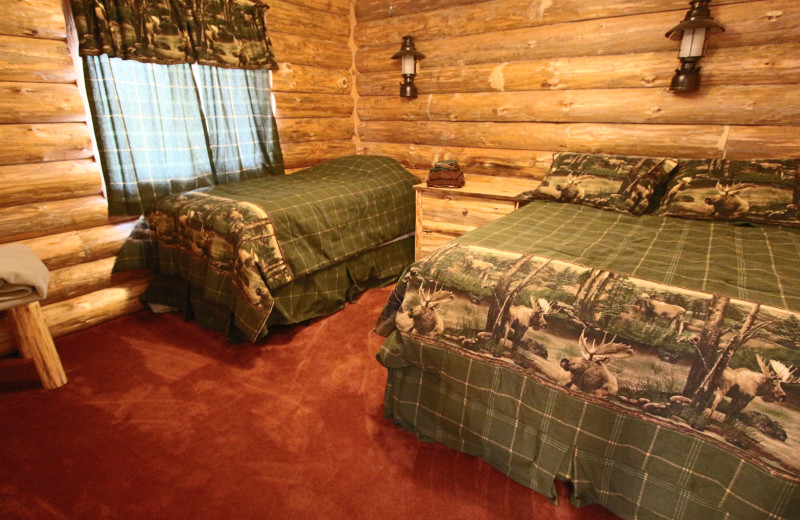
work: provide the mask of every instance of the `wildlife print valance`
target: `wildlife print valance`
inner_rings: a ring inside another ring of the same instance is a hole
[[[270,40],[267,35],[265,16],[268,5],[258,0],[72,0],[72,9],[79,40],[80,55],[102,55],[162,64],[196,63],[227,68],[254,69],[277,69]]]

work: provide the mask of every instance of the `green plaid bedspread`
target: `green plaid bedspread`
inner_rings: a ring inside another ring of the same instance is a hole
[[[377,156],[349,156],[327,162],[290,175],[269,177],[210,187],[163,198],[157,202],[147,216],[157,250],[157,263],[160,274],[178,276],[196,288],[201,288],[203,300],[233,311],[236,326],[252,341],[261,336],[275,302],[273,293],[288,283],[341,263],[411,233],[414,228],[414,194],[411,186],[418,180],[393,159]],[[147,264],[141,259],[148,254],[146,233],[142,240],[124,247],[117,264],[126,268]],[[394,248],[404,253],[408,248]]]
[[[772,226],[735,226],[725,223],[645,215],[638,217],[578,205],[536,201],[500,220],[493,222],[459,238],[457,242],[502,250],[524,252],[574,263],[585,266],[606,269],[663,284],[765,303],[800,312],[800,231],[795,228]]]
[[[741,227],[728,224],[646,216],[632,217],[576,205],[536,202],[463,236],[412,265],[399,280],[375,328],[387,338],[376,357],[388,370],[384,415],[415,435],[482,458],[517,481],[555,500],[554,477],[574,483],[574,504],[600,503],[625,519],[796,519],[800,510],[800,386],[791,370],[800,364],[800,230],[771,227]],[[739,385],[711,412],[709,408],[718,388],[740,375],[762,383],[751,397]]]

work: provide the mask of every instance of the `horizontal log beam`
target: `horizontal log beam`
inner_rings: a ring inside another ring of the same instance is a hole
[[[454,6],[432,11],[416,9],[387,18],[359,21],[354,34],[355,40],[359,45],[376,45],[400,42],[403,35],[412,34],[419,40],[437,39],[449,34],[463,35],[503,31],[559,23],[669,11],[683,11],[673,15],[679,22],[688,5],[685,0],[630,0],[622,2],[610,2],[606,0],[534,0],[523,7],[518,0],[496,0],[465,5],[461,2]],[[732,0],[737,3],[751,0]]]
[[[92,144],[86,123],[55,123],[53,124],[18,124],[0,125],[0,141],[3,145],[0,149],[0,165],[53,161],[73,160],[88,158],[93,156]]]
[[[107,210],[107,201],[100,195],[60,201],[54,201],[23,205],[0,209],[0,243],[2,243],[67,231],[98,226],[108,223]]]
[[[51,271],[79,264],[85,262],[90,262],[117,255],[126,239],[130,234],[136,224],[134,220],[84,229],[59,233],[20,241],[31,248],[34,252]]]
[[[654,52],[620,55],[574,57],[447,67],[432,69],[425,68],[415,81],[421,94],[546,90],[568,90],[594,88],[668,87],[677,63],[677,54],[673,51]],[[762,45],[750,47],[721,48],[709,50],[702,66],[702,87],[725,85],[800,83],[800,43]],[[397,95],[399,73],[394,72],[359,73],[357,83],[359,96]]]
[[[307,65],[335,69],[350,69],[352,62],[352,56],[350,48],[346,45],[333,45],[328,41],[317,38],[309,38],[281,32],[273,31],[271,38],[277,62],[286,62],[298,65]]]
[[[98,261],[87,262],[56,270],[51,272],[47,297],[41,304],[46,305],[66,300],[142,278],[144,272],[137,270],[125,271],[111,274],[116,260],[115,255]]]
[[[422,75],[426,67],[440,67],[511,61],[527,61],[535,59],[609,55],[673,50],[677,55],[678,43],[659,35],[676,23],[674,11],[574,22],[416,42],[417,48],[428,57],[422,61]],[[792,0],[770,0],[766,1],[717,6],[714,17],[726,28],[726,32],[713,35],[708,44],[710,49],[759,45],[775,42],[800,42],[800,35],[796,29],[800,22],[800,4]],[[359,72],[399,71],[398,61],[390,58],[397,50],[397,44],[360,47],[356,55],[356,65]]]
[[[554,2],[547,0],[534,0],[527,3],[527,9],[521,9],[518,1],[516,11],[508,12],[504,7],[508,0],[489,2],[485,0],[427,0],[423,3],[416,0],[358,0],[356,7],[356,14],[359,24],[368,23],[386,23],[394,19],[402,19],[415,15],[429,15],[431,11],[438,11],[458,18],[461,11],[472,13],[476,3],[497,7],[497,11],[487,10],[485,16],[490,19],[502,14],[512,19],[508,21],[488,21],[484,23],[500,23],[513,24],[515,20],[536,20],[536,17],[556,16],[563,12],[576,16],[591,17],[616,16],[638,12],[642,12],[643,6],[649,5],[653,10],[685,9],[687,2],[678,0],[658,0],[602,2],[597,0],[561,0]],[[725,0],[725,3],[743,2],[752,0]],[[413,27],[409,27],[413,31],[417,30]]]
[[[0,124],[81,122],[86,120],[86,114],[77,84],[57,84],[26,82],[0,82]]]
[[[136,312],[143,309],[139,299],[146,289],[152,279],[152,272],[141,272],[138,277],[124,282],[114,287],[104,289],[42,307],[44,318],[53,338],[58,338],[67,334],[88,328],[112,319]],[[16,350],[8,325],[7,321],[4,317],[0,322],[0,355],[6,355],[12,353]]]
[[[300,143],[294,143],[282,148],[285,168],[290,169],[305,168],[311,166],[333,159],[344,156],[355,154],[355,146],[352,140],[344,141],[320,141]]]
[[[0,36],[0,81],[17,81],[63,83],[72,83],[76,81],[76,74],[66,41],[60,40],[47,40],[24,37],[8,36]]]
[[[128,281],[117,286],[98,291],[43,307],[45,319],[54,337],[59,337],[69,333],[84,329],[98,324],[142,309],[142,305],[139,301],[139,297],[144,293],[152,278],[152,273],[145,271],[136,279]]]
[[[63,161],[0,166],[0,207],[19,205],[54,200],[83,197],[102,193],[102,183],[101,176],[97,163],[90,159],[75,161]]]
[[[103,322],[141,310],[143,307],[139,300],[152,279],[152,273],[145,271],[140,273],[138,277],[124,282],[116,286],[89,293],[67,300],[43,306],[42,311],[51,334],[55,338],[94,326]],[[0,355],[12,354],[16,349],[7,321],[4,316],[0,320]]]
[[[351,139],[354,133],[353,122],[351,118],[303,118],[299,119],[277,119],[278,133],[282,144],[315,141],[334,141]]]
[[[274,113],[277,119],[302,118],[348,117],[352,115],[354,107],[354,100],[350,95],[326,94],[314,94],[283,92],[275,92],[275,102]]]
[[[300,6],[313,8],[328,12],[334,12],[342,14],[349,14],[350,10],[350,0],[290,0],[287,2]]]
[[[350,23],[346,14],[331,12],[324,12],[314,8],[310,8],[284,1],[272,1],[267,12],[267,25],[270,35],[274,32],[279,33],[291,34],[302,37],[318,38],[337,44],[346,46],[350,35]]]
[[[394,158],[408,169],[419,170],[430,170],[438,160],[455,159],[464,171],[472,174],[539,179],[543,178],[552,163],[552,151],[513,150],[434,146],[411,144],[363,142],[358,149],[358,154],[383,155]]]
[[[50,272],[50,277],[47,297],[43,303],[47,304],[54,303],[79,296],[111,286],[111,272],[116,259],[114,256],[95,261],[82,263]]]
[[[369,146],[369,142],[389,142],[401,139],[408,144],[453,147],[523,149],[527,147],[540,150],[564,151],[687,158],[722,158],[735,159],[758,158],[800,158],[800,127],[792,126],[652,125],[616,124],[500,123],[383,122],[362,122],[358,128],[364,146]]]
[[[348,70],[338,69],[330,69],[307,65],[297,65],[284,62],[280,62],[278,71],[273,72],[273,81],[272,90],[276,92],[294,92],[336,94],[350,94],[352,89],[352,76]]]
[[[800,158],[800,127],[796,126],[781,127],[777,126],[732,126],[728,134],[725,158],[731,159],[778,158]]]
[[[3,8],[3,15],[0,19],[0,34],[7,35],[54,39],[66,39],[66,29],[64,17],[60,0],[5,0]]]
[[[765,86],[726,86],[705,88],[695,92],[677,95],[665,89],[633,89],[627,88],[457,94],[432,94],[413,103],[397,96],[365,97],[359,101],[358,114],[361,120],[450,121],[636,123],[681,124],[796,125],[800,120],[800,85],[769,85]]]
[[[425,122],[407,122],[361,121],[358,132],[362,142],[370,141],[385,142],[400,141],[411,144],[481,148],[525,149],[606,153],[616,154],[697,158],[722,158],[726,127],[707,125],[663,125],[560,123]]]
[[[396,16],[401,16],[421,12],[457,6],[464,6],[483,2],[486,0],[426,0],[423,3],[418,0],[357,0],[355,3],[355,11],[356,17],[359,23],[365,22],[371,20],[384,19]]]

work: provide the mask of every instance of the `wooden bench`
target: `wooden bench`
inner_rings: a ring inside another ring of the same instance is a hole
[[[18,298],[0,300],[0,310],[6,311],[11,330],[20,353],[23,358],[32,359],[44,388],[51,389],[61,387],[68,381],[49,330],[44,320],[39,301],[41,297],[35,290],[32,293]],[[13,254],[27,255],[24,260],[31,262],[38,262],[37,268],[47,270],[40,260],[25,246],[14,245]],[[11,246],[0,246],[0,252],[6,252],[11,251]],[[0,254],[0,272],[4,260]]]

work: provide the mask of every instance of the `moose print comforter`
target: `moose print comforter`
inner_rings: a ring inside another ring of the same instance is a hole
[[[263,337],[278,294],[284,296],[285,306],[296,320],[304,320],[335,310],[339,297],[350,290],[351,282],[367,285],[370,275],[387,281],[394,278],[413,259],[409,238],[414,227],[414,193],[412,187],[418,180],[395,160],[380,156],[350,156],[332,160],[291,175],[268,177],[204,188],[163,198],[148,213],[150,233],[143,236],[143,243],[152,245],[160,275],[145,295],[148,302],[180,307],[182,302],[174,302],[181,286],[189,285],[188,295],[195,317],[213,328],[230,328],[224,323],[218,327],[209,315],[219,315],[219,321],[233,320],[233,325],[251,342]],[[128,268],[141,266],[144,247],[130,240],[117,262]],[[285,290],[290,283],[298,290]]]
[[[442,247],[406,271],[383,310],[375,331],[387,337],[377,357],[388,370],[385,415],[419,436],[483,458],[514,479],[555,499],[554,477],[572,481],[576,505],[598,502],[624,518],[714,519],[719,518],[796,518],[800,509],[800,313],[800,231],[774,226],[753,227],[653,216],[634,217],[571,204],[536,202]]]

